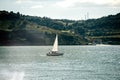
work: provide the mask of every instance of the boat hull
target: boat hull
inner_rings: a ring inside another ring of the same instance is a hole
[[[45,55],[50,56],[62,56],[64,54],[62,53],[48,53]]]

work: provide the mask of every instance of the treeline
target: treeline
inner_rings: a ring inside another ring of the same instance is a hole
[[[58,19],[53,19],[46,17],[41,17],[25,15],[20,14],[19,12],[15,13],[12,10],[11,12],[5,11],[0,11],[0,45],[51,45],[53,42],[55,35],[55,34],[59,34],[59,40],[60,44],[65,45],[78,45],[87,44],[95,42],[98,43],[101,41],[104,43],[109,44],[120,44],[120,25],[119,27],[120,21],[120,13],[119,13],[115,15],[111,15],[97,19],[79,20],[75,21],[77,20]]]

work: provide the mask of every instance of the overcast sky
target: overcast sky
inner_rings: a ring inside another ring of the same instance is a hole
[[[55,19],[69,19],[76,20],[85,19],[85,15],[89,14],[88,15],[88,17],[91,18],[98,18],[104,16],[110,15],[113,14],[113,15],[119,13],[120,11],[120,0],[0,0],[0,10],[5,10],[10,11],[19,12],[26,15],[37,16],[43,17],[44,16],[49,17]]]

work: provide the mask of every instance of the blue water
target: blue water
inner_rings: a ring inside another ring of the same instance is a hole
[[[119,45],[109,46],[111,45],[107,46],[61,46],[59,47],[59,51],[64,53],[64,55],[62,56],[53,56],[55,57],[50,56],[46,56],[46,53],[50,51],[51,47],[52,46],[1,46],[0,49],[0,80],[120,80],[120,47]]]

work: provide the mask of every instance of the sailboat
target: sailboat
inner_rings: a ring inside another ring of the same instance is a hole
[[[47,56],[62,56],[63,54],[64,53],[59,53],[58,50],[58,35],[56,35],[56,36],[52,50],[52,52],[51,50],[48,54],[47,52]]]

